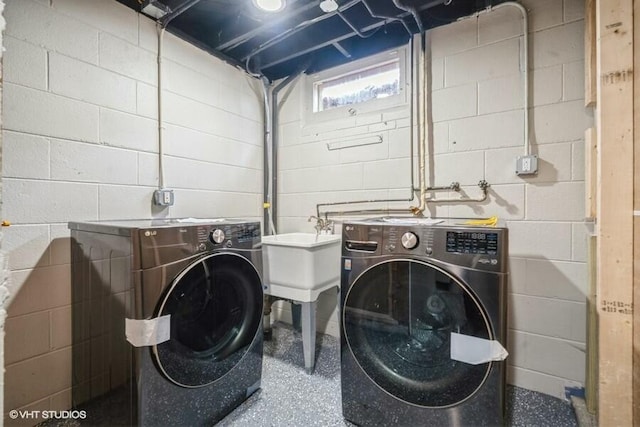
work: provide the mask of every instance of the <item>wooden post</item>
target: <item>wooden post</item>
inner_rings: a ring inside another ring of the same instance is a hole
[[[634,63],[634,70],[639,70],[634,75],[634,198],[634,261],[633,284],[633,338],[633,396],[633,420],[636,424],[640,423],[640,4],[635,0],[633,13],[634,21],[633,41]]]
[[[596,4],[596,0],[585,0],[585,106],[594,106],[596,102],[597,87],[596,64],[596,15],[595,10]]]
[[[590,128],[585,131],[585,218],[595,220],[597,213],[597,183],[597,136],[595,128]]]
[[[633,243],[634,177],[634,111],[633,0],[596,0],[597,66],[597,125],[598,160],[597,164],[599,187],[597,198],[597,215],[598,223],[597,254],[599,262],[598,274],[599,356],[599,389],[598,420],[600,426],[633,426]]]

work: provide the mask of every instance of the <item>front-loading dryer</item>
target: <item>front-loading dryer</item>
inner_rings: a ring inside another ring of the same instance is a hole
[[[190,219],[135,220],[69,223],[72,239],[73,407],[86,409],[88,424],[160,426],[177,425],[213,425],[260,388],[262,365],[262,314],[263,302],[260,223],[251,221],[229,220],[202,220]]]
[[[341,271],[341,379],[343,416],[349,421],[362,426],[376,425],[484,426],[503,425],[505,382],[504,344],[506,339],[507,229],[489,228],[434,224],[431,220],[383,218],[373,220],[348,222],[343,225]],[[487,348],[501,349],[493,355]],[[460,347],[458,337],[466,343]]]

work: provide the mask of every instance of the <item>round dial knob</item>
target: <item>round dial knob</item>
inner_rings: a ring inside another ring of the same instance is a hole
[[[219,229],[216,229],[211,232],[210,237],[213,242],[217,244],[219,244],[223,242],[225,238],[225,234],[223,230]]]
[[[411,249],[415,248],[418,244],[418,237],[412,232],[407,232],[402,235],[401,240],[403,247],[407,249]]]

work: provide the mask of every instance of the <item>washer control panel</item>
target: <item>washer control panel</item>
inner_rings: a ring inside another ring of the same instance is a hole
[[[343,241],[342,256],[354,259],[376,256],[413,257],[464,266],[489,271],[506,272],[507,267],[508,229],[496,227],[471,227],[463,225],[445,225],[397,224],[362,221],[364,222],[345,223],[343,227]]]
[[[206,237],[208,241],[216,246],[223,246],[228,248],[235,247],[250,247],[257,242],[259,242],[261,237],[260,227],[259,223],[246,223],[244,224],[223,224],[207,227]]]
[[[470,254],[477,254],[498,255],[498,234],[496,233],[473,231],[447,231],[446,238],[446,248],[447,252]]]

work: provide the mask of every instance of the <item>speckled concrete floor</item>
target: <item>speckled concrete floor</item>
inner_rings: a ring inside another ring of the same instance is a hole
[[[285,323],[276,323],[273,328],[273,340],[265,342],[262,385],[262,389],[253,395],[217,425],[227,427],[318,427],[354,426],[342,418],[341,409],[340,382],[339,343],[336,338],[326,335],[317,335],[316,363],[315,372],[311,375],[307,374],[304,368],[301,334]],[[517,427],[569,427],[578,426],[573,410],[569,403],[543,394],[509,386],[507,392],[507,425]],[[43,422],[42,426],[79,427],[88,425],[77,420]],[[103,425],[114,425],[117,421],[117,411],[110,410],[104,413]]]
[[[301,335],[286,324],[278,323],[273,327],[273,340],[265,342],[262,390],[251,397],[219,423],[220,426],[234,427],[243,426],[251,427],[262,426],[353,426],[341,417],[339,344],[337,339],[331,336],[321,335],[317,336],[316,367],[313,375],[308,375],[304,368]],[[569,403],[543,394],[515,387],[509,386],[507,392],[507,425],[521,427],[569,427],[578,425],[573,410]]]

